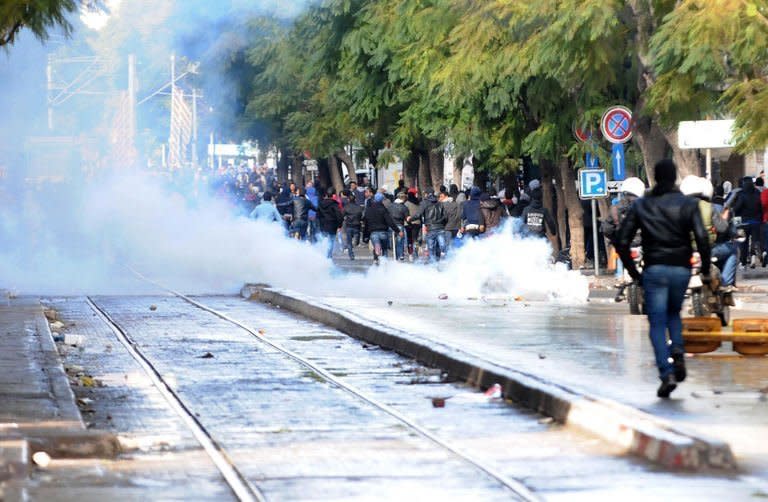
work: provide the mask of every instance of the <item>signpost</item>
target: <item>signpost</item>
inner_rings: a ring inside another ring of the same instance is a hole
[[[585,163],[585,167],[588,169],[595,169],[599,168],[599,160],[597,156],[587,152],[586,154]]]
[[[620,143],[613,144],[611,158],[611,162],[613,170],[613,180],[618,181],[623,181],[626,176],[625,164],[624,149],[624,145]]]
[[[599,251],[597,225],[597,214],[596,199],[606,197],[608,192],[608,185],[606,171],[602,169],[582,169],[578,171],[579,187],[579,194],[581,199],[591,199],[593,240],[593,259],[596,278],[599,274]]]
[[[606,140],[615,144],[628,142],[632,135],[632,113],[628,108],[621,106],[614,106],[607,109],[603,115],[601,121],[601,131]]]

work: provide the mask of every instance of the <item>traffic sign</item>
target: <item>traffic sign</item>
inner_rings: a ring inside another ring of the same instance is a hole
[[[576,122],[574,122],[573,127],[573,131],[575,138],[579,141],[584,143],[589,141],[592,137],[593,132],[591,127],[589,128],[582,128],[578,126]]]
[[[606,171],[603,169],[582,169],[578,171],[579,183],[579,194],[581,199],[589,199],[607,197],[607,180]]]
[[[601,120],[601,131],[606,140],[612,143],[625,143],[632,137],[632,113],[628,108],[621,106],[613,106],[604,113]]]
[[[612,150],[611,161],[613,172],[613,180],[621,181],[625,179],[626,175],[625,166],[624,147],[622,143],[613,144]]]
[[[585,165],[586,169],[595,169],[599,167],[599,160],[597,156],[588,152],[586,154]]]

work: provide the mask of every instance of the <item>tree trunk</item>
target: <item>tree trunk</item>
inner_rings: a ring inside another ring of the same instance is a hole
[[[555,213],[553,199],[553,182],[552,184],[554,167],[553,163],[547,160],[540,160],[541,184],[544,207],[548,209],[552,215]],[[557,253],[560,249],[558,242],[558,236],[557,233],[551,236],[547,234],[553,249]]]
[[[456,187],[461,187],[461,181],[462,171],[464,160],[464,156],[458,156],[454,158],[454,163],[452,175],[452,183],[458,186]]]
[[[565,196],[563,189],[563,181],[560,171],[556,169],[554,172],[555,182],[555,190],[557,198],[557,209],[556,218],[559,241],[562,248],[567,247],[568,243]]]
[[[316,188],[318,188],[318,194],[321,195],[331,184],[329,165],[328,159],[318,159],[318,172]]]
[[[404,177],[407,187],[418,187],[419,161],[419,157],[412,149],[403,161],[404,173]]]
[[[678,134],[676,129],[671,129],[664,132],[665,137],[672,151],[672,156],[673,160],[677,166],[678,179],[681,179],[690,174],[701,176],[701,170],[696,149],[681,149],[678,145]]]
[[[570,233],[570,252],[573,268],[578,269],[584,265],[585,259],[585,247],[583,217],[583,211],[576,187],[577,176],[575,171],[571,166],[568,157],[562,157],[558,164],[561,177],[564,181],[563,186],[565,205],[568,211],[568,225]]]
[[[288,173],[290,164],[289,160],[290,152],[288,148],[280,148],[280,158],[277,164],[277,177],[278,181],[281,185],[288,180]]]
[[[436,142],[429,142],[429,167],[432,186],[436,193],[438,192],[444,181],[444,153],[442,147]]]
[[[430,187],[432,186],[431,173],[429,165],[429,160],[430,160],[428,152],[421,150],[423,151],[418,151],[419,158],[418,173],[418,187],[421,194]]]
[[[662,130],[653,118],[649,117],[640,117],[636,122],[635,131],[633,137],[642,153],[645,173],[649,185],[653,185],[655,181],[653,169],[657,162],[661,160],[666,156],[667,146],[667,141]]]
[[[302,157],[298,156],[295,156],[292,161],[290,177],[293,182],[298,186],[304,186],[305,182],[304,169],[302,162]]]
[[[351,156],[343,149],[339,149],[339,150],[335,152],[335,156],[345,165],[348,171],[350,180],[355,181],[357,180],[355,170],[354,162]]]
[[[329,171],[331,182],[333,187],[336,191],[336,193],[340,193],[344,188],[343,181],[337,157],[333,154],[331,154],[328,159]]]

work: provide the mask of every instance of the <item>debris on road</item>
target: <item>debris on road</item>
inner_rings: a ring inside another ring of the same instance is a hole
[[[81,335],[65,334],[63,338],[64,344],[72,346],[85,346],[85,336]]]
[[[433,407],[440,408],[441,408],[445,407],[445,403],[447,398],[441,397],[434,397],[436,398],[432,398],[432,403]]]
[[[212,353],[208,352],[207,351],[204,355],[200,356],[198,356],[198,358],[207,359],[213,358],[215,357]]]
[[[442,300],[446,300],[448,299],[448,295],[444,293],[438,296],[438,299]]]
[[[51,460],[50,455],[42,451],[40,451],[33,454],[32,459],[35,464],[39,467],[44,469],[50,464]]]
[[[151,304],[153,305],[150,305],[149,309],[152,311],[156,311],[157,310],[157,306],[155,304]]]
[[[50,328],[53,330],[59,330],[65,327],[64,323],[60,321],[57,320],[50,323]]]

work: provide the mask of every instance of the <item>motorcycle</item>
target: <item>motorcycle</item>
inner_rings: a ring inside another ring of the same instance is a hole
[[[688,287],[688,293],[691,299],[691,312],[696,317],[708,317],[714,313],[720,319],[722,327],[728,326],[730,319],[730,306],[725,297],[725,292],[722,286],[721,275],[719,268],[715,265],[717,260],[713,257],[713,261],[710,271],[710,283],[705,285],[702,278],[701,269],[701,260],[698,252],[695,252],[691,259],[692,269],[691,276]]]
[[[642,286],[638,282],[633,280],[624,269],[622,280],[617,286],[618,291],[614,299],[617,303],[626,299],[629,304],[630,314],[635,315],[640,315],[644,314]],[[638,271],[642,273],[642,246],[630,247],[630,254]]]

